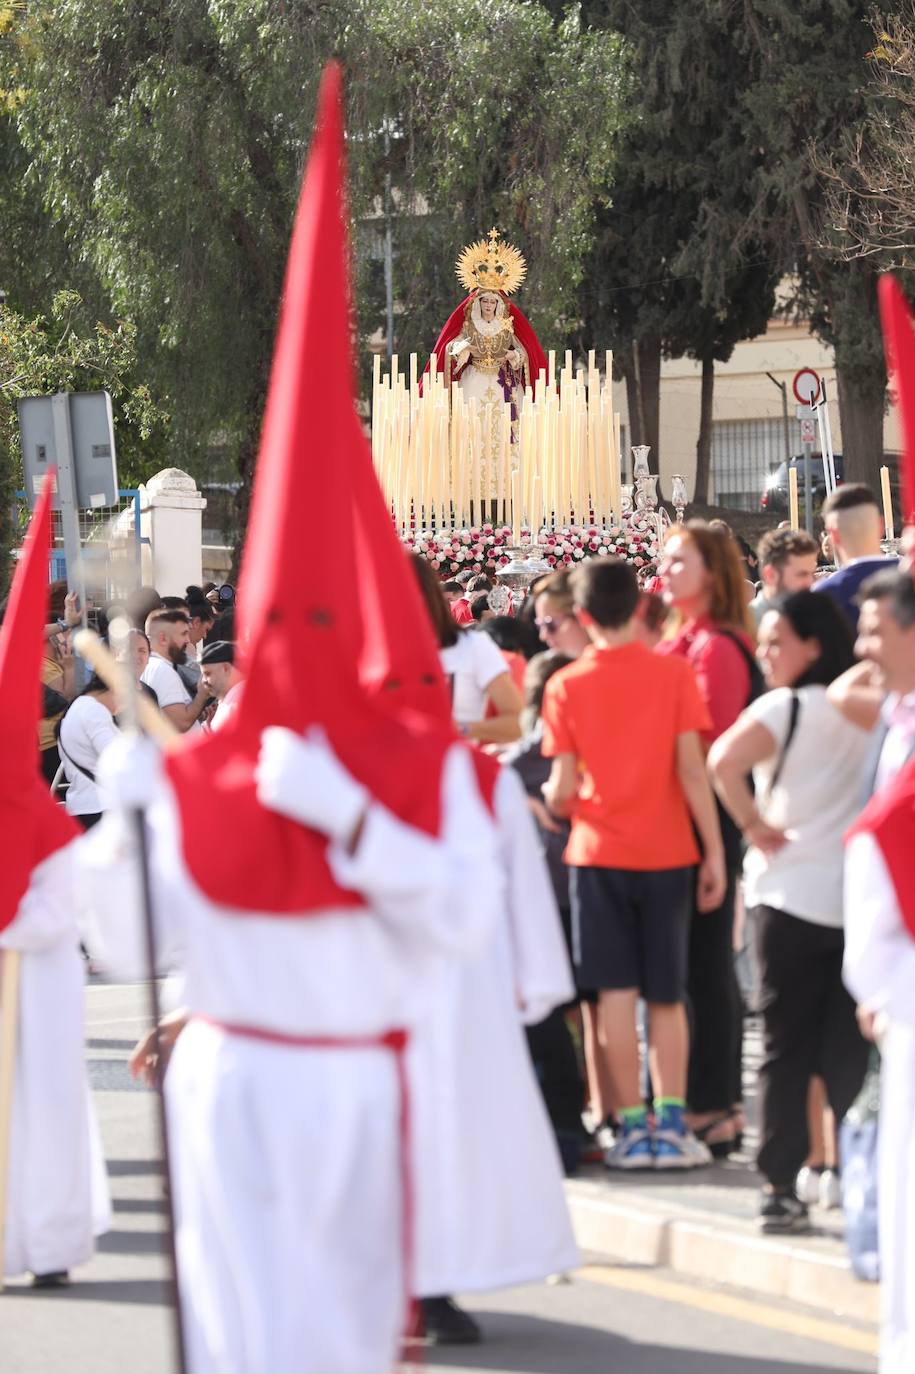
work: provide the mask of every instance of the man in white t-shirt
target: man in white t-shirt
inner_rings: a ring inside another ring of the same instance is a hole
[[[217,730],[223,728],[239,705],[244,678],[234,664],[235,644],[229,641],[217,641],[205,646],[200,658],[201,672],[211,697],[216,698],[218,704],[210,723],[210,729]]]
[[[196,727],[209,699],[209,691],[202,677],[194,697],[188,692],[176,669],[176,665],[183,662],[189,639],[189,622],[187,614],[179,610],[164,609],[152,612],[146,620],[146,633],[150,643],[150,659],[140,678],[155,692],[161,711],[181,733]]]

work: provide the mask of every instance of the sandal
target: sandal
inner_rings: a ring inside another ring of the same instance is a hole
[[[736,1127],[733,1112],[729,1110],[717,1116],[703,1126],[693,1129],[694,1136],[706,1145],[713,1157],[717,1159],[727,1158],[731,1154],[740,1149],[742,1145],[742,1133],[734,1129],[728,1134],[715,1135],[723,1126]]]

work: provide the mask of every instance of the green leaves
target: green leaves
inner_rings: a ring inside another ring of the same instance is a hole
[[[0,564],[5,570],[11,532],[9,521],[13,490],[21,483],[16,399],[30,395],[48,394],[61,390],[107,390],[112,397],[118,452],[119,477],[122,485],[134,485],[162,466],[163,442],[169,418],[154,400],[148,386],[137,380],[136,326],[128,322],[93,322],[79,294],[69,289],[55,292],[47,316],[24,316],[8,306],[0,306],[0,555]]]

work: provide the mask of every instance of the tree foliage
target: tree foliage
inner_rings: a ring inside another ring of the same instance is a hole
[[[869,54],[874,44],[869,7],[851,0],[745,0],[734,44],[747,77],[740,104],[746,137],[764,149],[765,208],[770,239],[796,274],[795,311],[810,321],[815,333],[835,350],[846,479],[868,481],[876,488],[881,460],[886,379],[876,297],[876,264],[862,260],[848,265],[845,260],[843,235],[828,232],[828,180],[822,165],[867,123],[868,109]]]
[[[700,0],[610,0],[590,7],[591,18],[619,33],[625,44],[634,117],[622,133],[612,199],[602,214],[587,275],[587,327],[590,335],[611,334],[627,384],[633,441],[658,445],[658,386],[660,355],[693,357],[703,364],[710,382],[714,362],[727,360],[738,342],[763,330],[771,312],[778,273],[762,242],[757,211],[762,196],[759,149],[746,139],[739,116],[743,74],[734,57],[730,14],[725,8]],[[697,469],[697,499],[706,500],[711,428],[711,386],[704,387]]]
[[[819,169],[828,180],[828,246],[834,249],[838,240],[846,260],[873,256],[882,264],[910,271],[915,268],[915,166],[911,155],[915,142],[915,4],[910,0],[900,0],[898,14],[874,19],[874,45],[868,56],[870,80],[862,93],[867,103],[866,119],[847,133],[838,147],[820,159]]]
[[[54,393],[61,390],[107,390],[111,396],[117,432],[119,481],[133,486],[161,466],[162,444],[168,418],[155,403],[146,385],[137,381],[136,329],[130,324],[109,325],[91,320],[78,294],[64,290],[54,295],[48,315],[23,316],[8,306],[0,306],[0,551],[0,582],[4,582],[12,536],[10,518],[19,466],[19,438],[16,401],[21,397]]]
[[[609,178],[618,115],[618,41],[581,31],[573,15],[557,25],[540,5],[524,0],[455,0],[446,7],[421,7],[412,0],[330,0],[292,5],[269,0],[34,0],[29,10],[26,85],[33,94],[16,112],[16,127],[51,222],[63,232],[73,267],[93,278],[113,314],[136,321],[139,350],[172,417],[173,461],[201,473],[216,449],[233,455],[246,482],[256,448],[290,225],[313,120],[317,78],[325,58],[336,53],[347,69],[347,125],[357,246],[357,301],[362,339],[380,327],[384,316],[379,233],[387,177],[391,188],[398,350],[428,353],[441,324],[460,296],[452,266],[461,246],[497,223],[529,256],[531,288],[524,302],[559,347],[576,323],[577,297],[597,195]]]

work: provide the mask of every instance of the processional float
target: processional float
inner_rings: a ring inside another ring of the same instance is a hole
[[[586,366],[575,367],[569,350],[558,369],[555,352],[544,353],[531,323],[510,299],[527,274],[523,256],[493,229],[487,238],[465,248],[455,267],[467,294],[446,323],[423,372],[414,352],[403,370],[396,354],[386,371],[375,357],[372,396],[372,449],[378,477],[403,540],[448,572],[471,554],[485,566],[494,566],[511,586],[529,585],[531,577],[520,578],[520,563],[533,575],[554,565],[601,552],[636,553],[639,563],[654,563],[669,515],[658,507],[657,478],[648,471],[648,446],[633,448],[632,483],[623,483],[620,418],[613,405],[612,352],[605,352],[601,371],[595,349],[589,352]],[[681,514],[687,498],[684,478],[674,477],[673,501]]]

